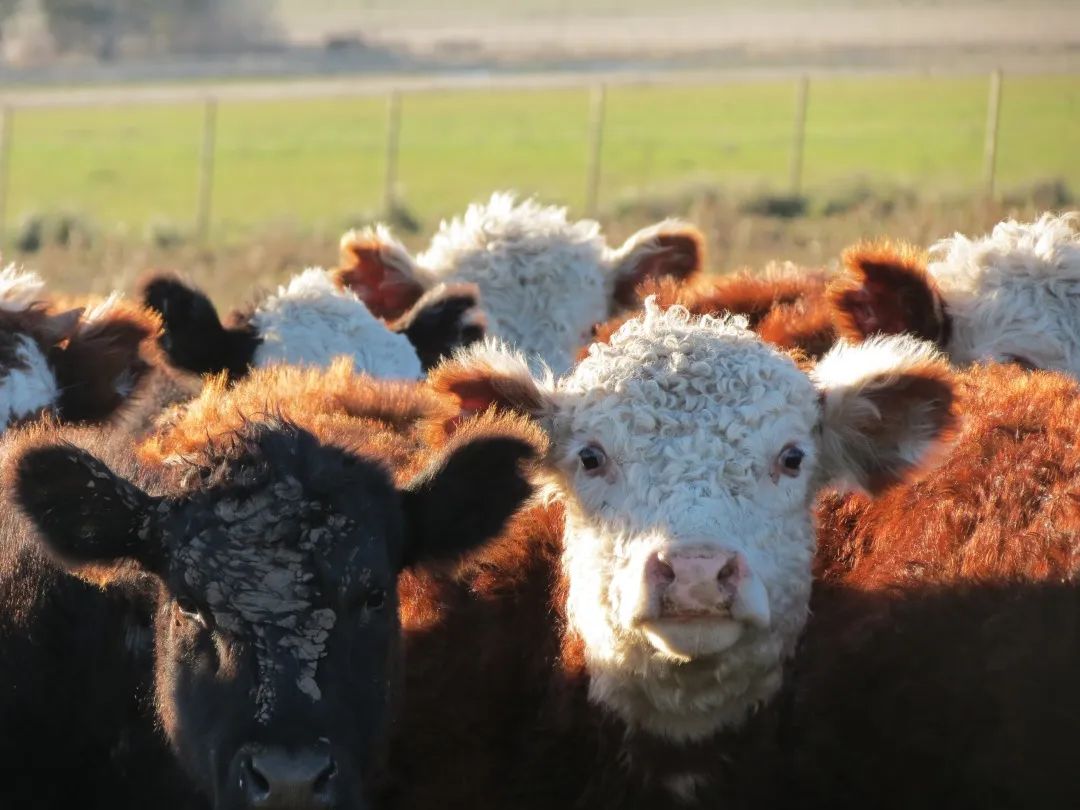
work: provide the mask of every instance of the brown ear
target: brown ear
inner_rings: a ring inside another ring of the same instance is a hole
[[[907,335],[874,337],[854,345],[841,340],[811,369],[811,376],[819,390],[822,407],[820,469],[826,481],[853,483],[874,494],[912,475],[914,471],[931,464],[957,428],[960,410],[954,376],[943,356],[929,343]]]
[[[341,266],[332,275],[338,286],[352,291],[364,302],[373,314],[386,320],[394,320],[402,316],[423,295],[425,288],[418,278],[417,268],[405,248],[390,236],[389,231],[383,228],[347,232],[341,242]]]
[[[615,310],[640,306],[641,299],[637,293],[638,286],[647,280],[668,277],[685,280],[700,272],[704,264],[704,238],[696,228],[681,223],[667,221],[640,231],[630,237],[616,253],[615,276],[613,298]]]
[[[50,362],[55,371],[60,389],[59,410],[64,419],[73,422],[95,422],[107,419],[125,402],[137,392],[159,358],[155,341],[161,330],[160,318],[151,311],[127,302],[110,300],[100,305],[85,318],[77,331],[65,345],[53,348],[50,353]]]
[[[434,390],[451,398],[457,405],[456,412],[440,426],[446,435],[453,434],[460,423],[472,417],[490,410],[538,418],[549,410],[549,397],[533,377],[523,357],[488,340],[460,353],[452,360],[441,364],[429,374],[429,383]]]
[[[912,334],[945,348],[952,324],[945,303],[934,281],[927,273],[925,253],[911,246],[881,242],[857,245],[845,251],[842,258],[846,273],[830,285],[828,294],[834,322],[840,335],[854,341],[862,340],[874,334]]]

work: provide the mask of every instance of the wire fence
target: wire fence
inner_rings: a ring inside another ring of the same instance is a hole
[[[291,99],[323,99],[386,96],[385,148],[381,200],[384,213],[403,205],[399,190],[403,98],[413,93],[428,93],[484,87],[510,90],[565,88],[590,89],[587,124],[585,172],[582,182],[585,214],[595,216],[601,201],[608,88],[705,84],[725,82],[715,75],[678,73],[634,76],[541,75],[357,81],[294,82],[282,84],[223,85],[209,89],[196,86],[95,89],[13,94],[0,99],[0,242],[4,238],[8,215],[13,143],[18,135],[14,123],[22,110],[129,105],[170,105],[200,103],[202,119],[202,135],[197,169],[195,207],[191,217],[194,232],[205,240],[214,224],[215,174],[219,164],[217,159],[219,107],[229,103]],[[791,123],[790,166],[787,191],[793,196],[803,193],[808,111],[814,106],[814,79],[806,74],[786,77],[795,89],[794,115]],[[987,77],[987,111],[981,173],[982,193],[991,198],[995,194],[1003,76],[999,69]],[[745,81],[745,77],[736,76],[725,81]]]

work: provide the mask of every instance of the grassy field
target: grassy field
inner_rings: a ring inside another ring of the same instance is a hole
[[[151,223],[165,223],[181,232],[191,227],[196,201],[202,109],[194,106],[19,110],[14,119],[8,202],[9,234],[24,215],[62,209],[85,214],[100,227],[140,236]],[[377,214],[382,197],[386,104],[379,99],[224,104],[219,112],[213,215],[214,238],[227,239],[268,223],[330,231]],[[584,197],[588,106],[586,91],[466,92],[409,95],[404,98],[399,175],[403,204],[426,228],[494,189],[512,188],[580,208]],[[736,195],[787,185],[795,88],[792,82],[762,82],[705,87],[612,89],[609,94],[604,140],[601,204],[610,211],[626,200],[666,193],[692,183]],[[811,194],[824,194],[853,180],[911,188],[925,195],[979,189],[987,97],[985,78],[864,78],[816,80],[812,85],[806,135],[805,186]],[[999,176],[1002,188],[1046,177],[1060,178],[1075,189],[1080,181],[1080,77],[1006,77],[1002,101]]]

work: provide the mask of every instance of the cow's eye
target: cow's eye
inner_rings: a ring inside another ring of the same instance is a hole
[[[606,452],[599,446],[595,444],[590,444],[580,450],[578,455],[583,469],[585,470],[586,474],[593,475],[599,474],[606,467],[608,460]]]
[[[187,597],[178,597],[176,600],[176,606],[179,613],[187,619],[191,620],[205,627],[207,623],[204,615],[196,603],[191,599]]]
[[[387,598],[384,590],[376,588],[367,592],[363,600],[364,606],[371,610],[377,610],[383,607]]]
[[[1017,354],[1005,353],[1003,357],[1004,362],[1011,363],[1016,365],[1026,370],[1031,371],[1038,370],[1039,366],[1026,357]]]
[[[779,453],[773,465],[771,477],[774,482],[778,482],[780,475],[794,478],[799,475],[806,452],[796,444],[788,444]]]

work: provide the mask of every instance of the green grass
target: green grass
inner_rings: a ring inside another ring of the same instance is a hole
[[[9,223],[31,212],[63,209],[84,213],[106,228],[125,227],[137,233],[156,220],[183,226],[193,221],[202,130],[201,106],[18,110],[14,121],[8,204]],[[219,111],[213,210],[214,234],[225,237],[274,220],[329,230],[379,209],[384,171],[385,103],[379,99],[224,104]],[[404,205],[427,224],[498,188],[513,188],[580,207],[584,199],[588,106],[587,91],[462,92],[405,96],[398,179]],[[705,87],[612,89],[606,101],[601,204],[699,182],[735,191],[786,187],[790,161],[794,82],[764,82]],[[977,190],[981,183],[987,88],[986,78],[865,78],[814,80],[811,89],[805,148],[806,189],[821,191],[856,177],[933,192]],[[1080,188],[1080,77],[1006,77],[1003,95],[998,172],[1001,187],[1053,176]]]

